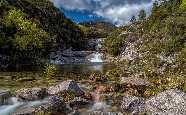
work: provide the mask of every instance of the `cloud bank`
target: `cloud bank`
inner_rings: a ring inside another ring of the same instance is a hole
[[[76,10],[84,12],[85,11],[91,12],[95,15],[100,16],[114,23],[119,25],[127,23],[133,15],[137,15],[138,13],[141,9],[145,9],[148,14],[149,14],[154,0],[52,0],[57,7],[62,7],[67,10]]]

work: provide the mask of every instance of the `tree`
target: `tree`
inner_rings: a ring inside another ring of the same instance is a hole
[[[134,23],[136,21],[136,17],[133,15],[130,20],[131,23]]]
[[[140,11],[138,16],[139,18],[139,20],[144,20],[146,17],[146,13],[144,9],[143,9],[141,10]]]

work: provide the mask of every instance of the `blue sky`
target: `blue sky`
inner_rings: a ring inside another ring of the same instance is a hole
[[[139,11],[142,9],[145,9],[148,15],[150,13],[152,6],[154,0],[51,0],[54,2],[55,6],[61,9],[62,9],[66,16],[76,22],[79,22],[92,20],[103,19],[111,22],[118,25],[122,25],[128,23],[130,19],[133,15],[137,16]]]

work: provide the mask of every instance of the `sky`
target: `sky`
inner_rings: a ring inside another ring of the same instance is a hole
[[[104,20],[114,23],[112,24],[120,25],[127,24],[133,15],[137,16],[140,10],[143,9],[148,13],[146,14],[150,14],[150,13],[152,6],[154,0],[52,0],[54,3],[54,5],[62,10],[66,16],[75,22],[79,23],[80,22],[88,21],[93,20]]]

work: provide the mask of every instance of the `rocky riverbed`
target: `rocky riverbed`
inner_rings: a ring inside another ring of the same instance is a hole
[[[145,94],[140,90],[145,90],[145,87],[150,87],[150,83],[148,81],[136,78],[122,78],[121,83],[122,89],[126,89],[122,92],[116,94],[117,87],[113,85],[115,83],[95,84],[90,81],[79,81],[78,83],[73,80],[68,80],[62,81],[55,85],[48,87],[42,87],[22,88],[18,90],[13,94],[7,90],[1,90],[0,95],[0,111],[1,115],[22,115],[43,114],[43,115],[51,113],[55,115],[61,114],[68,115],[78,115],[76,114],[85,115],[113,115],[136,114],[136,115],[141,114],[163,115],[165,114],[170,115],[168,114],[177,115],[186,115],[186,94],[178,89],[173,89],[167,90],[158,94],[154,96],[148,97],[148,98],[142,95],[134,95],[134,93]],[[129,93],[129,90],[132,91],[133,93]]]

